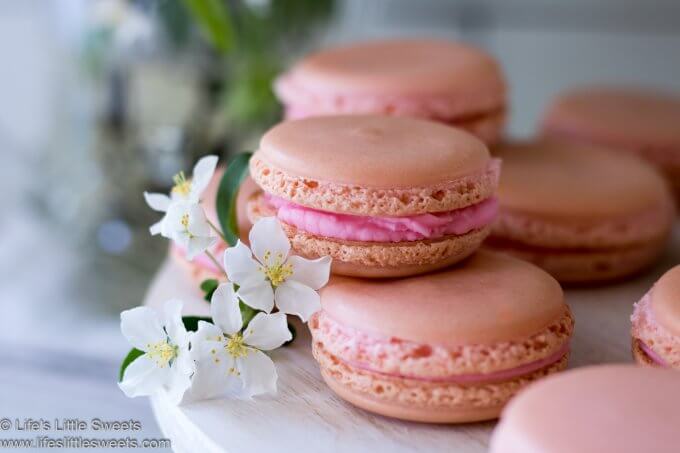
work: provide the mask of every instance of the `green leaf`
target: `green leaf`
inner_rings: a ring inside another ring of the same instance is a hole
[[[225,54],[229,52],[234,48],[235,34],[233,23],[229,9],[224,1],[220,0],[182,0],[185,6],[198,25],[201,31],[211,44],[220,52]]]
[[[136,359],[144,354],[144,352],[133,347],[129,352],[124,359],[121,365],[119,372],[119,376],[118,378],[119,382],[123,380],[124,373],[127,367]]]
[[[259,311],[247,305],[239,299],[239,306],[241,313],[243,321],[243,325],[242,329],[244,330]]]
[[[219,281],[216,279],[206,279],[200,284],[200,288],[204,293],[204,299],[209,302],[210,302],[213,294],[219,285]]]
[[[212,318],[210,317],[186,316],[182,316],[182,320],[186,330],[192,332],[197,330],[199,321],[203,321],[207,322],[212,323]]]
[[[216,201],[216,209],[221,228],[225,238],[230,246],[235,246],[239,238],[239,234],[236,213],[236,200],[240,186],[245,178],[248,174],[249,162],[252,153],[242,153],[233,157],[227,166],[219,186]]]

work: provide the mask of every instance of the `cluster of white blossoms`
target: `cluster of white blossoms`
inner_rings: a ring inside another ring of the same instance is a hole
[[[224,397],[249,398],[256,395],[276,392],[277,373],[273,360],[265,353],[281,346],[292,339],[285,315],[296,315],[305,323],[320,307],[319,289],[329,281],[331,257],[310,260],[290,255],[290,243],[277,219],[271,217],[259,220],[250,231],[249,238],[252,250],[240,241],[224,252],[223,265],[226,280],[212,294],[210,305],[212,322],[199,321],[197,331],[188,332],[182,320],[182,301],[170,300],[161,314],[148,307],[138,307],[121,313],[121,330],[128,342],[139,351],[138,356],[126,367],[119,386],[128,397],[152,395],[163,392],[177,405],[189,389],[193,399]],[[165,213],[164,217],[150,228],[151,234],[159,234],[170,239],[183,249],[190,260],[202,253],[210,254],[209,249],[218,239],[213,233],[221,235],[220,231],[209,222],[201,205],[201,196],[213,176],[218,157],[209,156],[200,160],[194,168],[193,179],[187,179],[182,172],[174,178],[175,185],[170,195],[144,193],[147,203],[155,210]],[[249,320],[242,317],[241,303],[257,313]]]

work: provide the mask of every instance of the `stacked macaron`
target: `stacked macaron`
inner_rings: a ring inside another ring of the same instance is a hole
[[[455,423],[497,418],[510,398],[537,380],[566,368],[574,322],[559,283],[599,282],[627,276],[650,265],[664,249],[675,215],[669,186],[656,170],[637,156],[599,147],[633,150],[662,168],[675,182],[679,138],[677,134],[678,107],[673,101],[604,90],[575,93],[557,102],[544,121],[544,134],[561,139],[498,145],[492,158],[486,146],[498,143],[506,113],[506,90],[500,68],[488,54],[465,45],[428,40],[401,40],[359,44],[318,52],[304,59],[276,80],[275,91],[285,108],[287,121],[266,132],[250,162],[250,175],[257,189],[250,197],[246,209],[251,222],[274,215],[279,220],[295,254],[310,258],[331,256],[333,277],[321,293],[321,310],[310,319],[314,355],[326,383],[340,397],[361,408],[387,416],[420,422]],[[569,374],[528,390],[507,410],[492,444],[493,451],[559,451],[565,444],[573,451],[603,451],[590,432],[599,416],[608,430],[612,421],[600,408],[609,405],[627,413],[640,399],[621,390],[627,385],[655,383],[665,392],[677,381],[664,371],[606,367]],[[633,318],[633,352],[639,363],[680,368],[680,266],[662,278],[637,306]],[[580,417],[576,403],[584,398],[597,403],[579,423],[581,440],[570,439],[559,423],[563,413],[572,421]],[[478,249],[489,233],[488,247],[507,253]],[[544,408],[551,398],[565,409]],[[631,436],[621,446],[638,445],[638,438]],[[619,373],[621,385],[606,386]],[[665,440],[668,433],[665,425],[657,433]],[[656,392],[653,403],[665,410]]]
[[[529,383],[566,368],[573,321],[558,283],[546,273],[533,265],[502,254],[481,251],[467,261],[449,269],[421,276],[389,281],[335,277],[321,293],[322,309],[310,321],[314,356],[320,364],[323,378],[338,395],[361,408],[387,416],[416,421],[444,423],[467,422],[496,418],[507,401]]]
[[[654,261],[663,250],[669,235],[674,217],[672,197],[662,177],[648,164],[635,157],[585,145],[539,141],[501,145],[493,153],[504,161],[498,194],[500,213],[489,240],[489,246],[531,261],[545,269],[561,282],[573,283],[594,282],[623,277],[642,269]]]
[[[505,84],[500,68],[494,59],[482,50],[459,43],[430,40],[395,40],[362,43],[320,51],[304,58],[276,81],[275,92],[284,105],[286,118],[291,119],[321,115],[360,114],[404,115],[430,119],[464,129],[489,144],[495,143],[501,134],[506,114]]]
[[[566,93],[557,98],[546,113],[543,122],[543,133],[549,136],[572,141],[596,144],[634,153],[653,163],[663,172],[674,189],[680,203],[680,97],[672,94],[640,89],[624,88],[589,87],[575,90]]]
[[[634,358],[639,364],[661,367],[671,367],[680,369],[680,264],[667,272],[657,281],[649,292],[636,304],[634,312],[631,318],[632,324],[632,345]]]
[[[333,259],[332,271],[337,274],[365,277],[389,277],[413,275],[445,267],[461,260],[475,251],[488,234],[497,209],[495,196],[499,167],[482,142],[466,132],[433,122],[404,117],[354,115],[350,116],[324,116],[280,123],[264,135],[250,162],[251,177],[263,189],[249,203],[249,215],[252,222],[263,216],[277,216],[290,240],[295,253],[310,258],[329,256]]]
[[[506,113],[504,80],[496,62],[484,52],[465,45],[435,41],[382,41],[333,49],[308,56],[277,80],[275,90],[285,106],[287,121],[268,131],[251,160],[251,176],[262,192],[253,196],[247,208],[251,222],[268,215],[278,217],[295,253],[310,258],[331,255],[333,277],[321,294],[322,309],[310,320],[314,353],[326,382],[340,397],[366,410],[408,420],[447,423],[483,420],[497,417],[505,403],[527,384],[566,367],[574,322],[558,283],[547,273],[529,263],[487,251],[473,255],[490,230],[499,206],[495,196],[501,163],[491,157],[485,145],[498,141]]]

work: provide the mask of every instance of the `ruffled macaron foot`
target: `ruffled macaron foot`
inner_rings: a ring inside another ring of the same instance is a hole
[[[680,369],[680,266],[675,266],[661,277],[644,297],[636,304],[631,318],[632,354],[638,364],[659,367],[668,367]]]

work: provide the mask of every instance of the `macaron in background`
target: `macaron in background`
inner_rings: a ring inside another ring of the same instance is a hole
[[[251,199],[248,208],[251,222],[265,216],[277,216],[290,240],[294,253],[310,258],[329,256],[333,259],[332,273],[363,277],[390,277],[414,275],[445,267],[463,259],[475,251],[487,235],[497,210],[495,197],[500,163],[491,158],[485,145],[473,136],[461,130],[424,120],[402,117],[351,115],[314,117],[280,123],[263,136],[259,148],[250,161],[251,176],[264,191]]]
[[[510,253],[539,265],[563,283],[584,283],[599,282],[623,277],[641,270],[654,261],[663,251],[670,233],[674,217],[672,197],[665,181],[652,166],[637,157],[587,145],[546,141],[505,143],[494,149],[494,155],[502,159],[503,166],[498,193],[500,211],[486,246]]]
[[[495,59],[484,51],[462,43],[432,40],[394,40],[366,42],[323,50],[303,58],[275,82],[275,93],[284,105],[286,118],[291,119],[330,114],[376,114],[412,116],[430,119],[465,129],[489,144],[496,142],[502,132],[506,114],[506,90],[503,74]]]
[[[405,279],[365,280],[334,276],[321,293],[322,310],[314,315],[309,323],[313,339],[313,353],[320,366],[322,376],[332,390],[342,398],[363,409],[383,415],[412,421],[442,423],[469,422],[496,418],[507,401],[520,389],[532,382],[566,367],[569,353],[569,341],[573,331],[573,320],[559,284],[549,275],[534,265],[503,254],[481,251],[465,261],[443,271]]]
[[[539,452],[562,453],[602,453],[606,452],[627,453],[653,452],[658,453],[674,453],[678,451],[678,428],[680,424],[680,372],[629,365],[602,365],[575,369],[548,378],[529,387],[512,400],[505,409],[491,439],[490,453],[516,453]]]
[[[586,87],[567,92],[557,97],[545,114],[542,127],[544,135],[561,139],[607,146],[617,150],[632,152],[655,164],[667,177],[668,181],[672,184],[678,201],[680,200],[680,95],[637,88],[611,87]]]
[[[635,360],[640,364],[658,367],[670,367],[680,369],[680,264],[668,271],[658,280],[647,294],[635,305],[635,309],[631,318],[632,324],[631,334],[633,339],[632,349]]]
[[[186,259],[184,250],[180,249],[173,243],[169,254],[182,266],[195,282],[200,283],[206,279],[224,279],[224,275],[205,254],[200,254],[191,261]],[[250,178],[246,178],[239,189],[236,202],[237,219],[240,239],[245,243],[249,244],[248,234],[252,225],[248,219],[247,212],[247,204],[250,197],[260,189]],[[225,167],[218,167],[206,190],[201,204],[209,221],[215,225],[219,225],[216,208],[216,198],[219,185],[225,170]],[[219,238],[217,242],[210,250],[212,254],[220,260],[224,251],[229,246]]]

